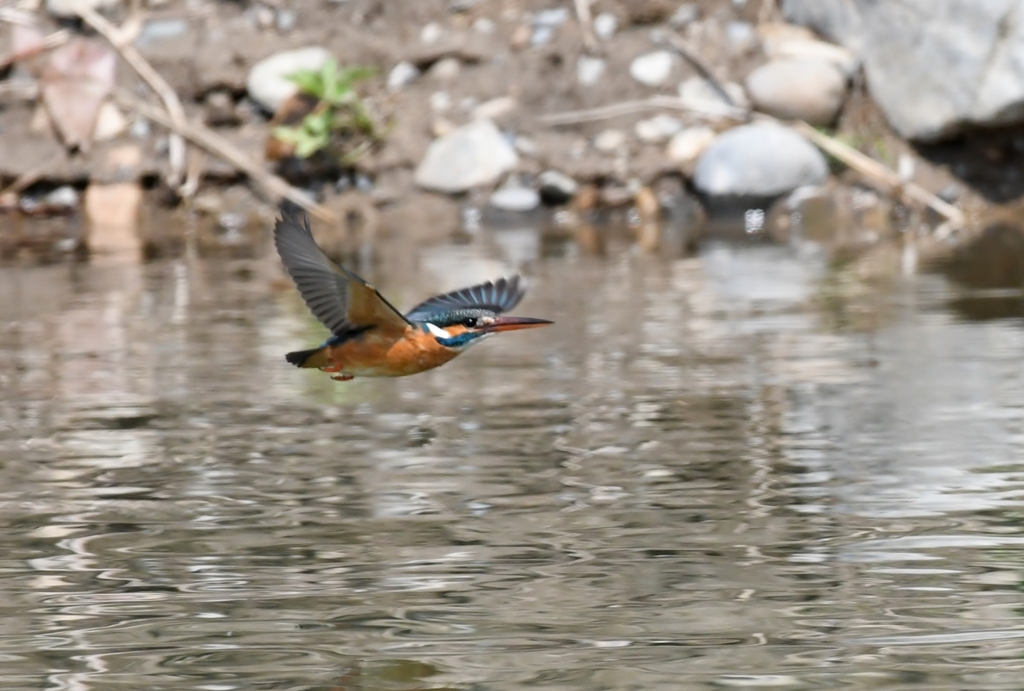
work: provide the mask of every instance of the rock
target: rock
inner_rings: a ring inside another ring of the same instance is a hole
[[[534,16],[532,22],[533,26],[547,26],[556,28],[564,24],[569,17],[569,10],[564,7],[558,7],[539,11]]]
[[[726,82],[723,86],[729,100],[719,91],[711,81],[700,77],[691,77],[681,83],[678,89],[679,98],[689,107],[697,111],[712,115],[728,116],[738,114],[750,107],[746,94],[741,86],[733,82]]]
[[[844,47],[818,40],[810,30],[804,27],[781,23],[768,23],[758,26],[757,30],[766,55],[771,59],[812,59],[830,62],[837,66],[848,78],[853,76],[860,67],[860,59],[855,52]]]
[[[56,210],[71,210],[78,206],[79,200],[79,194],[75,188],[68,185],[64,185],[55,189],[46,195],[43,201],[48,206]]]
[[[435,22],[431,22],[423,26],[420,32],[420,41],[425,44],[433,44],[438,42],[444,37],[444,31],[440,25]]]
[[[491,195],[489,203],[492,207],[502,210],[520,212],[530,211],[538,207],[540,203],[540,196],[536,190],[516,184],[500,188]]]
[[[635,131],[638,138],[645,143],[661,143],[666,141],[675,134],[681,130],[683,126],[681,121],[669,115],[661,114],[651,118],[640,121],[636,124]]]
[[[513,112],[518,106],[517,100],[510,96],[502,96],[488,100],[472,109],[471,117],[474,119],[483,119],[497,120]]]
[[[452,106],[451,97],[447,92],[439,91],[431,94],[429,98],[429,104],[432,111],[436,113],[441,113],[449,110]]]
[[[494,21],[485,17],[481,17],[474,20],[472,26],[474,30],[481,34],[488,35],[494,34],[497,28]]]
[[[430,77],[439,81],[453,81],[458,78],[461,71],[461,64],[459,60],[453,57],[448,57],[437,61],[429,70]]]
[[[670,76],[674,62],[674,55],[667,51],[658,51],[639,56],[633,60],[630,66],[630,75],[637,81],[648,86],[658,86],[664,84]]]
[[[873,0],[783,0],[781,7],[787,20],[809,26],[861,55],[869,91],[897,132],[904,137],[923,142],[937,140],[974,125],[989,126],[1024,121],[1024,73],[1019,66],[1024,63],[1024,22],[1018,21],[1019,3],[1007,0],[990,2],[965,2],[961,0],[904,0],[884,2]]]
[[[518,153],[530,157],[536,157],[539,153],[539,148],[535,142],[527,137],[520,135],[515,138],[514,145],[515,148]]]
[[[329,51],[321,47],[310,47],[275,54],[258,62],[251,68],[246,83],[247,92],[251,99],[270,112],[276,112],[281,105],[298,91],[298,87],[288,77],[296,72],[304,70],[319,70],[332,56]]]
[[[409,61],[403,61],[394,66],[388,74],[386,85],[389,91],[396,92],[402,89],[415,81],[421,74],[419,69]]]
[[[547,205],[553,205],[564,204],[574,197],[579,189],[578,183],[571,177],[555,170],[546,170],[538,177],[540,199]]]
[[[610,13],[605,12],[596,16],[593,21],[593,28],[595,36],[602,40],[609,40],[615,33],[618,26],[618,21],[614,15]]]
[[[416,170],[414,178],[417,185],[424,188],[451,193],[463,192],[478,186],[492,184],[518,164],[518,156],[513,148],[491,120],[479,119],[471,122],[432,142]]]
[[[554,37],[555,30],[552,26],[542,25],[534,28],[530,36],[530,45],[533,47],[539,47],[549,44]]]
[[[784,59],[773,61],[759,67],[749,74],[746,81],[746,89],[755,107],[766,113],[782,119],[800,119],[816,126],[828,126],[834,121],[845,99],[847,82],[846,77],[836,65],[830,62],[810,59]]]
[[[582,55],[578,58],[577,65],[577,80],[580,85],[587,86],[591,86],[599,82],[605,71],[606,67],[606,63],[604,59],[586,55]]]
[[[700,156],[715,139],[718,134],[708,126],[694,126],[686,129],[675,134],[670,141],[666,151],[666,156],[688,174],[692,174],[694,165]]]
[[[98,142],[116,138],[128,130],[128,120],[117,106],[109,101],[105,101],[100,107],[93,132],[93,140]]]
[[[726,29],[726,35],[731,49],[735,52],[740,53],[750,51],[757,47],[758,41],[757,34],[752,24],[740,21],[732,21],[727,24]]]
[[[802,186],[818,184],[828,177],[828,167],[824,156],[804,138],[788,128],[773,124],[752,124],[738,127],[720,135],[703,153],[697,163],[694,175],[694,186],[708,196],[724,196],[768,198],[780,195]]]
[[[680,5],[668,19],[670,26],[677,29],[682,28],[698,19],[700,14],[699,9],[695,3],[684,3]]]
[[[76,7],[83,5],[95,11],[104,11],[114,9],[122,5],[121,0],[46,0],[45,6],[48,13],[56,17],[65,18],[74,18],[78,16]]]
[[[594,147],[599,151],[605,153],[611,153],[617,151],[625,145],[626,141],[626,135],[621,130],[609,129],[598,134],[594,141]]]

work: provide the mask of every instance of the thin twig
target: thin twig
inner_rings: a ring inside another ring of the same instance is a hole
[[[13,51],[0,59],[0,70],[16,62],[34,57],[46,50],[57,47],[68,41],[70,37],[70,32],[66,30],[61,29],[45,37],[37,44],[27,49],[17,52]]]
[[[644,99],[625,101],[595,108],[561,112],[540,116],[540,122],[549,126],[560,126],[601,120],[658,109],[664,109],[684,111],[707,117],[721,117],[743,121],[749,114],[743,109],[732,106],[725,106],[721,109],[705,109],[676,97],[658,95]]]
[[[578,22],[580,25],[584,47],[589,51],[593,52],[597,49],[597,44],[593,29],[593,24],[590,4],[592,0],[574,0],[575,9]]]
[[[340,222],[338,216],[328,208],[311,200],[308,196],[282,179],[265,170],[242,151],[206,127],[200,124],[187,122],[182,125],[174,121],[166,111],[138,98],[125,90],[116,90],[113,98],[120,104],[169,129],[229,163],[248,176],[269,195],[274,199],[285,198],[295,203],[323,221],[334,223]]]
[[[697,71],[725,101],[729,106],[739,107],[725,87],[723,82],[691,46],[676,31],[668,30],[665,34],[668,44],[675,50],[689,63],[694,67]]]
[[[787,124],[793,129],[861,175],[886,187],[887,191],[896,195],[927,206],[955,225],[963,227],[966,220],[964,213],[958,208],[948,203],[916,184],[905,180],[897,173],[859,151],[834,138],[824,134],[803,121],[794,121]]]
[[[104,37],[111,45],[161,98],[168,113],[176,125],[175,129],[188,125],[184,109],[175,91],[125,36],[124,33],[85,3],[79,3],[75,10],[83,21]],[[174,189],[181,184],[186,163],[184,140],[174,132],[169,141],[170,173],[168,183]]]

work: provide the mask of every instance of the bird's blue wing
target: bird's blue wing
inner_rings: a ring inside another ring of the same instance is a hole
[[[506,312],[514,308],[521,300],[525,293],[525,281],[521,281],[519,275],[508,278],[502,278],[430,298],[416,306],[406,314],[406,318],[412,321],[424,321],[436,313],[462,309],[483,309],[498,313]]]

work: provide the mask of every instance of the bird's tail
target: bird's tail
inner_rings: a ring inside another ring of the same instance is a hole
[[[307,350],[290,352],[285,355],[286,360],[290,363],[301,368],[321,368],[329,365],[328,349],[325,345],[319,347]]]

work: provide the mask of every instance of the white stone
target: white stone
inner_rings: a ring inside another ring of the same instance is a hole
[[[496,30],[496,23],[490,19],[483,17],[479,17],[473,23],[473,29],[479,33],[487,35],[493,34]]]
[[[604,153],[611,153],[623,147],[626,142],[626,135],[621,130],[609,129],[598,134],[594,141],[594,148]]]
[[[618,27],[618,22],[614,14],[608,13],[601,13],[594,18],[593,23],[593,29],[596,37],[602,40],[608,40],[614,35]]]
[[[666,153],[668,159],[686,169],[692,166],[704,151],[715,139],[717,135],[712,128],[705,126],[694,126],[681,131],[674,135],[669,142]]]
[[[671,116],[663,114],[659,114],[651,118],[639,121],[636,125],[635,130],[638,139],[646,143],[661,143],[666,141],[671,137],[682,129],[682,122]]]
[[[764,64],[750,73],[746,80],[747,91],[758,110],[781,119],[803,120],[814,126],[828,126],[834,121],[845,99],[847,83],[846,75],[832,62],[813,59],[780,59]]]
[[[648,86],[658,86],[664,84],[670,76],[674,62],[674,55],[667,51],[657,51],[634,58],[630,66],[630,75],[637,81]]]
[[[696,188],[706,195],[766,198],[782,195],[802,186],[819,184],[828,178],[828,165],[823,155],[809,142],[791,129],[780,125],[765,123],[756,123],[738,127],[722,134],[704,151],[697,163],[693,180]]]
[[[119,136],[127,130],[129,124],[127,119],[118,107],[113,103],[106,101],[101,106],[98,113],[93,135],[94,141],[103,141],[115,138]]]
[[[514,111],[518,105],[517,100],[510,96],[500,96],[481,103],[472,109],[471,117],[475,119],[485,118],[484,119],[496,120]]]
[[[386,82],[387,87],[389,91],[395,92],[399,91],[416,80],[420,75],[420,70],[410,62],[406,61],[402,61],[395,65],[389,73]]]
[[[478,186],[492,184],[518,164],[518,154],[490,119],[480,119],[463,126],[432,142],[415,172],[414,178],[417,185],[427,189],[451,193],[463,192]]]
[[[699,9],[695,3],[688,2],[679,6],[668,20],[670,25],[675,28],[681,28],[697,20],[699,16]]]
[[[541,196],[550,203],[560,204],[570,200],[577,192],[580,186],[574,179],[556,170],[546,170],[538,178],[538,182]]]
[[[275,54],[258,62],[251,68],[246,83],[247,90],[250,98],[269,111],[275,113],[282,103],[296,93],[299,87],[287,77],[303,70],[319,70],[332,56],[328,50],[322,47],[309,47]]]
[[[457,58],[449,57],[438,61],[431,67],[428,73],[430,77],[439,81],[453,81],[458,78],[461,71],[461,64]]]
[[[446,92],[442,91],[438,91],[431,94],[429,98],[429,103],[432,111],[436,113],[440,113],[448,111],[452,106],[451,96]]]
[[[565,23],[569,16],[569,12],[567,8],[563,7],[558,7],[537,12],[534,16],[532,23],[536,26],[542,26],[557,27]]]
[[[581,55],[577,61],[577,80],[580,85],[585,86],[591,86],[599,82],[606,69],[606,63],[604,59],[587,55]]]
[[[522,212],[533,210],[539,206],[540,196],[536,190],[518,186],[508,186],[497,189],[491,196],[489,202],[492,207],[504,210]]]
[[[444,32],[441,26],[436,23],[428,23],[422,27],[419,38],[422,43],[429,44],[437,43],[443,36]]]

